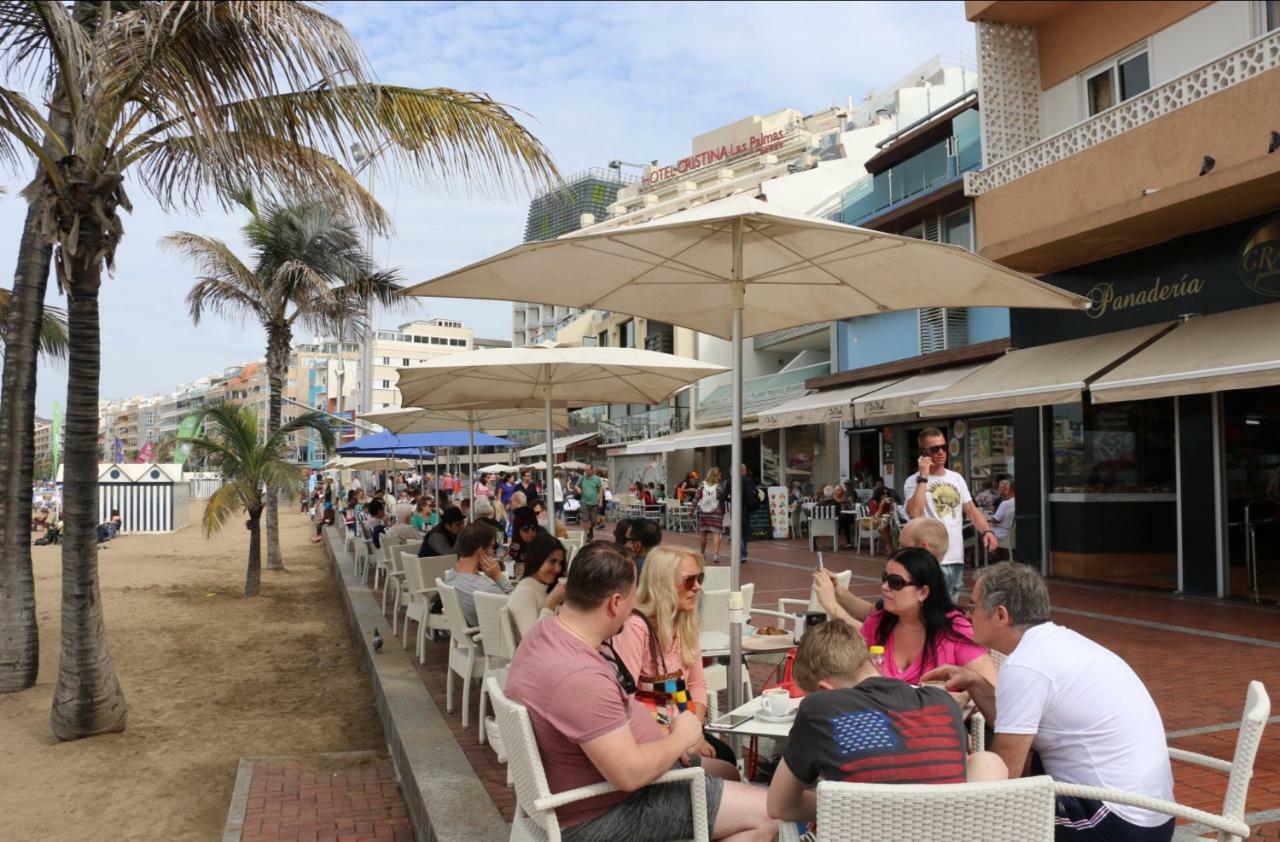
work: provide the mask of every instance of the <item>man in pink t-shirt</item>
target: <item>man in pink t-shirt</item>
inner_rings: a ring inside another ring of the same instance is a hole
[[[618,666],[599,652],[603,643],[619,632],[631,613],[635,598],[635,565],[614,543],[592,542],[577,554],[566,584],[564,600],[557,616],[541,619],[522,640],[510,669],[505,693],[528,710],[550,790],[555,793],[607,781],[620,791],[575,802],[556,810],[565,842],[611,842],[620,838],[641,842],[693,837],[690,789],[686,782],[653,784],[660,775],[685,762],[703,735],[698,718],[690,712],[680,713],[664,734],[645,707],[636,703],[623,686]],[[772,840],[777,826],[767,816],[764,788],[706,777],[707,815],[712,839]]]

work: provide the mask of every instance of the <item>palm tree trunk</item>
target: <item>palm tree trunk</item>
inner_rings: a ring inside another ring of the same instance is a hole
[[[267,361],[269,389],[269,407],[267,437],[273,435],[282,424],[282,392],[287,378],[291,340],[291,330],[286,326],[268,326],[268,338]],[[278,505],[279,494],[269,493],[266,499],[267,570],[283,570],[284,566],[279,541]]]
[[[0,693],[15,692],[33,686],[37,680],[39,651],[31,551],[30,519],[34,453],[34,420],[39,336],[52,249],[36,233],[36,212],[29,208],[21,239],[13,292],[6,326],[2,392],[0,396],[0,471],[4,472],[0,494]]]
[[[69,353],[63,502],[66,515],[62,559],[61,649],[58,678],[51,713],[51,727],[56,738],[66,740],[125,730],[127,706],[109,653],[98,578],[97,505],[98,454],[97,450],[100,361],[99,293],[101,278],[101,258],[96,249],[102,235],[95,219],[82,216],[77,256],[72,259],[68,314]]]
[[[8,318],[0,400],[0,469],[4,477],[0,491],[0,693],[14,692],[34,686],[38,672],[39,650],[31,553],[29,516],[34,465],[34,423],[39,342],[44,314],[44,302],[53,248],[37,234],[37,212],[29,207],[20,243]],[[72,132],[61,86],[57,88],[48,113],[50,127],[68,147]],[[46,152],[53,155],[54,145],[51,139],[43,144]],[[77,0],[74,11],[82,12],[83,0]]]
[[[244,597],[250,597],[256,596],[260,593],[261,571],[261,527],[260,520],[263,511],[262,507],[249,509],[249,519],[247,524],[250,534],[250,541],[248,563],[246,575]]]

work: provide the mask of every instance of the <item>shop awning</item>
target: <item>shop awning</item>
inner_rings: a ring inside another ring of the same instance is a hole
[[[1054,404],[1079,402],[1088,383],[1100,373],[1170,328],[1172,324],[1167,322],[1122,331],[1013,351],[987,364],[973,374],[920,402],[919,411],[922,417],[954,416]]]
[[[808,424],[818,424],[834,421],[853,421],[853,401],[863,395],[897,382],[896,378],[860,384],[837,389],[812,393],[789,400],[760,415],[760,429],[769,429]]]
[[[904,379],[857,398],[854,402],[855,422],[860,426],[866,426],[917,420],[920,401],[956,383],[978,370],[981,366],[973,365],[925,373]]]
[[[666,436],[649,439],[629,444],[623,455],[639,455],[669,452],[680,450],[721,446],[728,446],[731,441],[731,426],[690,430]],[[755,423],[747,423],[742,426],[744,434],[758,430],[759,425]]]
[[[556,437],[554,441],[554,453],[559,454],[565,453],[569,449],[575,448],[600,435],[598,431],[570,436]],[[527,458],[545,456],[545,442],[521,450],[517,453],[518,458]]]
[[[1280,385],[1280,302],[1193,318],[1183,323],[1090,385],[1091,399],[1095,404]]]

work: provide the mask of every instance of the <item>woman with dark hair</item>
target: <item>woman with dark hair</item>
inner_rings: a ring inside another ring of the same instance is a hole
[[[533,507],[524,506],[511,511],[511,528],[510,543],[508,549],[508,558],[517,563],[522,563],[524,550],[529,544],[540,532],[537,515]]]
[[[940,566],[930,551],[912,546],[899,550],[890,557],[882,571],[880,596],[883,604],[860,623],[845,611],[835,599],[829,577],[815,576],[816,595],[830,618],[842,620],[860,631],[868,645],[885,647],[882,675],[918,684],[925,673],[942,665],[969,666],[994,685],[996,681],[996,668],[986,650],[973,642],[971,623],[951,602]]]
[[[540,528],[523,552],[524,572],[508,603],[508,609],[514,622],[519,637],[523,638],[534,624],[541,618],[553,615],[563,599],[564,585],[557,582],[565,570],[566,551],[563,543]]]

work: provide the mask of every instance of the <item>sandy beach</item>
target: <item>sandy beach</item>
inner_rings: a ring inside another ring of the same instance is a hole
[[[240,757],[384,749],[369,686],[356,657],[321,545],[309,543],[308,520],[282,505],[281,539],[288,571],[263,573],[262,597],[242,599],[248,534],[234,522],[207,541],[197,524],[170,535],[125,536],[109,543],[100,555],[102,592],[110,645],[129,706],[127,732],[70,743],[55,742],[47,724],[57,671],[59,623],[60,547],[34,547],[41,648],[40,680],[33,689],[0,698],[0,833],[6,840],[203,840],[220,838]],[[199,523],[199,504],[193,504],[191,523]]]

